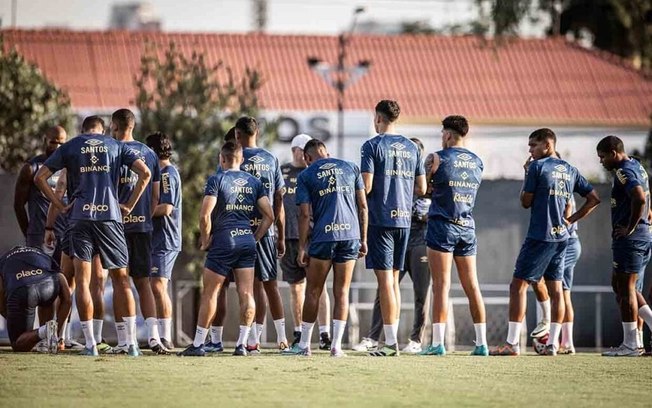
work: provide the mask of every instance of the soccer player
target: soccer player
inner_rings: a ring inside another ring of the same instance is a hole
[[[426,240],[428,248],[427,254],[433,282],[432,344],[422,351],[421,355],[446,355],[444,337],[448,313],[452,263],[455,262],[461,284],[468,299],[475,330],[475,347],[471,354],[479,356],[489,355],[486,340],[486,320],[484,304],[478,283],[476,262],[477,244],[473,212],[478,190],[482,181],[483,164],[480,158],[466,147],[466,138],[469,128],[468,122],[464,116],[447,116],[442,122],[442,149],[429,157],[428,178],[432,184],[432,202],[429,210]]]
[[[550,333],[544,355],[557,355],[557,346],[555,342],[561,330],[561,324],[565,313],[562,290],[563,269],[569,235],[568,226],[575,223],[590,213],[600,202],[597,194],[589,182],[573,166],[555,156],[556,136],[552,130],[545,128],[533,131],[528,140],[530,156],[524,165],[525,173],[525,181],[520,196],[521,205],[525,208],[532,208],[528,232],[517,259],[512,281],[510,285],[509,324],[506,343],[492,350],[491,355],[505,356],[520,355],[519,341],[522,323],[526,310],[526,293],[528,285],[544,277],[551,300],[551,324]],[[581,208],[569,217],[565,219],[565,210],[573,193],[577,193],[586,199]]]
[[[641,318],[652,328],[652,311],[641,294],[644,271],[650,259],[652,244],[651,224],[648,216],[650,209],[650,196],[647,173],[640,162],[629,157],[625,152],[622,140],[615,136],[607,136],[597,144],[597,154],[603,167],[615,174],[611,194],[612,243],[613,263],[612,286],[620,308],[623,331],[623,342],[619,347],[603,352],[603,357],[640,356],[637,341],[637,318]]]
[[[158,156],[149,147],[133,138],[133,132],[135,125],[135,116],[129,109],[120,109],[113,113],[111,120],[111,130],[113,137],[137,154],[147,166],[151,174],[151,178],[146,185],[145,190],[130,213],[123,216],[124,232],[127,244],[129,259],[128,271],[133,281],[139,296],[140,309],[146,324],[148,343],[151,350],[156,354],[168,354],[166,349],[160,343],[156,306],[150,283],[153,226],[152,215],[159,200],[160,186],[160,170]],[[123,164],[120,170],[120,181],[118,186],[119,200],[121,204],[127,203],[138,183],[138,176]],[[115,317],[117,334],[124,333],[119,324],[133,324],[129,321],[136,316],[124,316],[116,310]],[[128,354],[128,345],[125,338],[118,338],[118,346],[112,351],[117,354]],[[134,335],[133,341],[137,346],[137,339]]]
[[[40,340],[45,340],[50,353],[58,352],[57,337],[62,335],[63,327],[58,327],[57,322],[53,320],[55,299],[59,301],[57,316],[58,321],[62,322],[67,319],[71,306],[71,298],[70,291],[65,278],[60,272],[59,264],[39,248],[21,246],[16,246],[0,257],[0,313],[7,321],[8,334],[13,351],[26,352],[31,350]],[[36,330],[32,330],[34,323],[36,306],[42,309],[42,314],[50,320]]]
[[[122,143],[102,134],[85,134],[72,139],[55,151],[38,171],[35,177],[36,184],[58,210],[65,213],[69,211],[69,244],[75,272],[76,294],[77,307],[85,340],[85,348],[81,355],[98,356],[92,325],[93,305],[90,294],[91,262],[94,254],[99,253],[104,268],[109,269],[114,291],[113,305],[119,315],[133,318],[133,325],[129,325],[127,332],[130,345],[135,334],[135,305],[127,272],[128,256],[122,221],[122,216],[130,213],[151,178],[151,173],[145,164],[135,152]],[[118,201],[117,187],[120,176],[120,169],[123,164],[130,166],[138,175],[138,181],[129,200],[121,206]],[[46,181],[55,172],[66,168],[68,196],[72,204],[66,205],[54,193]],[[132,344],[130,354],[137,355],[139,351]]]
[[[266,190],[261,182],[255,177],[239,169],[243,159],[242,147],[232,142],[226,142],[222,148],[220,155],[221,172],[215,174],[208,179],[200,212],[200,244],[202,250],[208,250],[203,273],[203,289],[194,342],[177,355],[184,356],[205,356],[204,343],[208,333],[208,327],[215,312],[217,295],[226,278],[233,270],[240,303],[240,331],[234,355],[239,356],[247,356],[246,343],[249,331],[254,319],[255,308],[253,292],[255,259],[257,254],[256,243],[264,237],[273,221],[273,213]],[[258,227],[254,234],[250,222],[255,217],[260,217]]]
[[[373,269],[377,278],[385,340],[385,347],[372,353],[373,356],[397,356],[399,352],[397,338],[400,303],[399,271],[403,269],[409,234],[413,194],[420,196],[426,193],[426,185],[423,160],[419,149],[414,142],[396,133],[395,126],[400,114],[400,107],[396,101],[382,100],[375,106],[374,126],[378,135],[362,145],[361,152],[361,170],[369,205],[369,235],[375,238],[369,242],[369,252],[366,258],[366,268]]]
[[[291,143],[292,161],[281,166],[281,170],[285,185],[285,193],[283,197],[285,213],[285,232],[286,252],[281,261],[281,268],[283,272],[283,277],[290,287],[292,314],[295,321],[293,345],[297,344],[300,340],[301,332],[300,322],[302,321],[301,313],[305,299],[305,283],[306,273],[305,268],[298,265],[297,258],[299,243],[298,210],[296,203],[296,188],[298,176],[307,166],[304,156],[304,148],[306,143],[312,139],[309,135],[299,134],[293,138]],[[319,324],[320,342],[319,348],[323,350],[329,350],[331,346],[330,331],[330,300],[326,288],[322,292],[320,299],[318,317]]]
[[[251,174],[262,182],[273,208],[276,228],[278,236],[275,236],[274,229],[270,228],[268,232],[257,244],[256,273],[256,280],[254,284],[254,294],[256,302],[256,326],[252,328],[247,347],[249,351],[255,353],[259,352],[260,337],[264,323],[266,312],[265,294],[266,294],[277,335],[277,343],[281,351],[288,347],[285,329],[285,322],[283,306],[277,283],[277,258],[281,258],[285,252],[285,219],[283,202],[284,184],[278,161],[274,155],[264,149],[257,147],[256,143],[258,131],[258,124],[254,118],[245,116],[238,119],[235,125],[236,140],[243,146],[244,161],[240,169]],[[255,231],[260,221],[260,217],[253,217],[252,226]]]
[[[328,274],[332,265],[334,272],[334,286],[333,339],[330,353],[331,357],[343,357],[342,340],[348,315],[349,301],[349,290],[356,259],[365,255],[367,251],[367,208],[364,186],[359,169],[355,164],[335,158],[330,158],[323,142],[313,138],[305,145],[304,156],[309,167],[299,175],[297,183],[296,203],[299,207],[299,244],[296,262],[307,269],[306,297],[302,313],[301,334],[300,342],[283,353],[289,355],[311,356],[310,341],[321,294]],[[309,248],[307,248],[310,226],[311,212],[314,222]]]
[[[168,291],[168,283],[171,278],[175,261],[182,247],[181,231],[182,209],[182,193],[181,179],[177,168],[169,161],[173,152],[171,142],[166,134],[157,132],[146,137],[146,143],[158,156],[160,172],[160,191],[159,200],[154,210],[152,222],[153,220],[152,248],[150,282],[156,305],[161,344],[167,349],[173,349],[171,334],[172,303]]]

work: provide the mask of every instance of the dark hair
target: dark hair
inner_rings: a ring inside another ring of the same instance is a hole
[[[551,140],[555,145],[556,143],[556,136],[554,132],[550,129],[548,128],[542,128],[536,130],[530,134],[529,139],[533,139],[538,142],[544,141],[547,140]]]
[[[222,147],[220,153],[224,157],[233,160],[237,156],[242,156],[242,149],[241,145],[233,141],[227,141]]]
[[[236,140],[235,129],[236,129],[235,126],[233,127],[231,127],[224,136],[224,140],[225,142],[234,141]]]
[[[103,119],[96,115],[92,115],[94,116],[89,116],[84,119],[82,124],[81,131],[84,134],[89,132],[96,127],[101,126],[103,134],[105,130],[105,123]]]
[[[306,143],[303,150],[305,154],[309,154],[310,155],[316,152],[321,148],[325,149],[326,151],[326,147],[324,143],[320,140],[313,138]]]
[[[425,148],[421,140],[417,138],[410,138],[410,140],[416,144],[419,149],[423,152],[425,149]]]
[[[624,153],[624,145],[621,139],[612,135],[610,135],[605,137],[598,143],[597,148],[597,152],[608,153],[612,151],[616,151],[618,153]]]
[[[234,127],[245,136],[250,137],[254,136],[258,130],[258,125],[256,119],[249,116],[239,117]]]
[[[151,134],[146,137],[146,142],[147,146],[151,148],[157,155],[159,159],[164,160],[169,159],[172,154],[172,145],[170,140],[166,134],[161,132],[156,132]]]
[[[135,125],[135,115],[129,109],[123,108],[125,109],[120,109],[116,111],[112,114],[111,121],[118,126],[118,131],[123,131],[131,127],[132,129]]]
[[[376,113],[382,116],[386,121],[390,123],[395,122],[398,118],[400,114],[400,108],[398,102],[391,100],[382,100],[376,105],[375,109]]]
[[[442,125],[444,129],[451,131],[458,135],[458,136],[463,137],[468,133],[469,127],[467,119],[463,116],[457,115],[446,116],[442,122]]]

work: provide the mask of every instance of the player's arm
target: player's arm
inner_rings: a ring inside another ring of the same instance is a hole
[[[299,206],[298,222],[299,236],[299,250],[297,262],[300,266],[307,266],[308,262],[308,258],[305,253],[308,241],[310,230],[311,209],[311,205],[308,203],[301,203]]]
[[[62,199],[58,197],[48,184],[47,181],[53,174],[52,170],[47,166],[47,165],[43,165],[38,170],[34,179],[36,185],[39,189],[46,197],[50,202],[51,204],[55,206],[58,211],[64,213],[67,211],[68,207],[63,203]]]
[[[53,231],[56,220],[60,213],[60,212],[55,206],[50,203],[48,207],[48,210],[46,218],[45,229],[46,227],[44,241],[48,246],[53,246],[56,239]],[[62,200],[66,192],[67,188],[67,169],[62,169],[58,180],[55,189],[55,194],[58,198]]]
[[[427,156],[425,160],[424,165],[426,176],[426,181],[427,185],[426,190],[426,194],[430,195],[434,189],[434,186],[432,182],[432,178],[438,169],[440,164],[440,159],[438,153],[432,153]]]
[[[578,209],[574,214],[570,215],[567,219],[569,224],[575,223],[589,214],[600,204],[600,198],[595,190],[591,190],[585,197],[585,201],[581,208]],[[644,198],[642,210],[645,204],[645,197]]]
[[[284,195],[285,187],[275,191],[274,196],[274,207],[273,214],[278,234],[277,244],[277,255],[279,258],[283,256],[285,252],[285,215],[283,195]]]
[[[373,148],[369,142],[365,142],[361,149],[361,163],[360,168],[365,191],[367,195],[372,192],[373,182],[373,178],[375,166],[373,155]]]
[[[361,246],[359,254],[359,257],[365,256],[367,252],[367,238],[368,216],[368,211],[365,190],[356,190],[356,197],[358,212],[358,219],[360,230],[360,240]]]
[[[199,222],[200,232],[200,242],[199,242],[201,250],[207,250],[210,245],[210,232],[212,227],[211,222],[211,215],[214,208],[217,202],[217,197],[212,195],[205,195],[203,199],[202,204],[200,211],[200,218]]]
[[[175,207],[171,204],[165,203],[158,203],[155,208],[152,216],[155,217],[162,217],[171,215],[174,208]]]
[[[271,205],[267,196],[261,196],[257,201],[257,207],[262,217],[261,223],[258,227],[254,236],[257,243],[267,232],[270,227],[274,221],[274,213],[272,209]],[[280,235],[278,240],[281,240]]]
[[[178,187],[174,177],[169,177],[170,182],[169,189],[167,193],[163,191],[159,188],[159,197],[156,201],[152,200],[153,203],[157,203],[154,209],[152,217],[159,217],[170,216],[174,210],[174,206],[173,201],[177,191]]]
[[[152,187],[151,208],[151,213],[153,217],[159,202],[160,194],[160,181],[156,181],[152,183]]]
[[[129,198],[126,203],[120,205],[123,215],[128,215],[133,209],[144,191],[152,176],[150,171],[145,163],[141,158],[133,162],[130,169],[138,175],[138,180]]]
[[[646,197],[645,191],[642,186],[636,184],[629,192],[631,203],[630,218],[627,226],[619,226],[615,229],[613,234],[614,238],[619,238],[631,235],[634,231],[640,219],[648,215],[645,213]]]
[[[23,235],[26,235],[29,221],[27,211],[25,207],[28,200],[30,187],[33,182],[33,174],[31,166],[29,163],[25,163],[20,171],[15,185],[14,206],[14,210],[16,218]]]
[[[532,157],[530,156],[525,163],[523,167],[525,171],[524,183],[522,189],[520,193],[520,202],[523,208],[528,209],[531,207],[534,199],[534,193],[536,190],[536,185],[538,172],[538,168],[534,168],[533,163]]]

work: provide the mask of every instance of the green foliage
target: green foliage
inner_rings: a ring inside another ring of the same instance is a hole
[[[59,124],[70,131],[73,117],[68,95],[48,80],[35,65],[29,63],[14,49],[6,50],[0,36],[0,169],[9,172],[17,172],[24,162],[42,148],[43,142],[42,135],[47,128]]]
[[[188,260],[184,265],[186,271],[197,274],[201,269],[200,258],[197,246],[199,213],[203,195],[203,187],[208,176],[214,172],[218,162],[218,154],[224,135],[241,115],[257,116],[259,107],[258,92],[262,85],[261,75],[254,69],[246,68],[241,75],[236,76],[231,69],[222,61],[210,66],[202,53],[195,51],[188,57],[171,42],[161,58],[157,53],[157,45],[149,43],[141,60],[140,72],[135,81],[137,89],[135,104],[141,115],[137,134],[142,139],[156,131],[161,131],[169,135],[172,139],[183,188],[183,233],[184,245],[182,258]]]

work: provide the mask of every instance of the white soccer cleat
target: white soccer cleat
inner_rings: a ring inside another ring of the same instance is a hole
[[[602,356],[611,357],[637,357],[641,355],[640,351],[636,348],[631,348],[623,343],[619,347],[613,348],[602,353]]]
[[[48,346],[48,352],[52,354],[58,353],[58,340],[57,335],[58,325],[56,321],[51,320],[46,323],[46,343]]]
[[[409,354],[416,354],[421,352],[422,350],[421,343],[410,340],[408,344],[401,351]]]
[[[542,321],[538,323],[534,330],[530,333],[530,336],[534,338],[539,338],[547,334],[550,330],[550,321],[548,320],[542,320]]]
[[[37,343],[33,350],[39,353],[49,353],[49,345],[46,339],[43,339]]]
[[[364,337],[360,342],[352,347],[352,350],[362,352],[367,352],[376,350],[378,347],[378,341],[375,341],[369,338]]]

